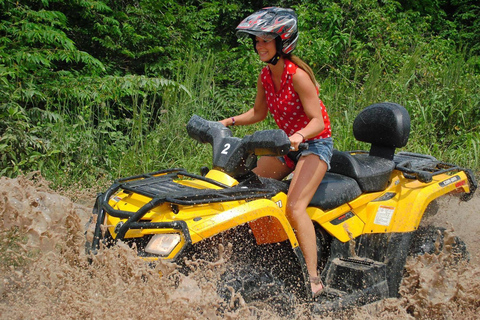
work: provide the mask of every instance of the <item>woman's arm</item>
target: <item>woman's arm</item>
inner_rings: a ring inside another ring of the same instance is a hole
[[[318,96],[317,89],[306,72],[298,67],[296,74],[293,75],[293,85],[295,90],[298,94],[305,112],[310,121],[309,122],[306,127],[298,131],[306,139],[317,136],[321,132],[324,130],[325,126]]]
[[[257,80],[257,92],[254,106],[243,114],[237,115],[233,117],[224,119],[220,121],[223,125],[227,126],[234,125],[247,125],[251,124],[256,123],[265,119],[268,113],[268,109],[266,103],[266,99],[264,89],[259,76]],[[235,121],[235,123],[232,122]]]

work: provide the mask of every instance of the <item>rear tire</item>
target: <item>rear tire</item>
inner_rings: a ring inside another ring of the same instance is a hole
[[[428,226],[426,227],[420,227],[413,236],[410,248],[410,254],[416,256],[427,254],[437,254],[444,250],[445,243],[446,229],[444,228],[432,226]],[[452,247],[450,252],[456,256],[456,261],[465,260],[469,260],[469,254],[464,241],[457,236],[453,236],[453,239],[449,240]]]
[[[424,218],[435,216],[438,213],[440,206],[437,199],[434,199],[434,200],[430,202],[425,210],[424,214]]]

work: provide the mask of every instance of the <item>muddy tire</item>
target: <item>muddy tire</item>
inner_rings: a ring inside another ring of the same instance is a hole
[[[243,225],[231,231],[235,236],[231,237],[228,232],[223,234],[218,240],[226,247],[230,244],[231,251],[225,265],[225,271],[221,276],[217,285],[217,292],[223,299],[230,310],[238,308],[245,303],[257,306],[265,305],[268,309],[274,308],[277,313],[286,316],[294,309],[295,302],[300,293],[298,288],[302,274],[296,257],[288,241],[280,243],[257,245],[255,240],[247,225]],[[214,238],[210,244],[206,243],[210,248],[212,243],[217,243]],[[206,252],[205,248],[199,251]]]
[[[438,212],[440,208],[440,206],[438,200],[439,199],[434,199],[434,200],[430,202],[425,210],[424,215],[423,217],[425,218],[435,216]]]
[[[221,275],[217,283],[217,292],[224,301],[227,310],[235,310],[246,303],[250,306],[257,306],[261,309],[263,304],[268,309],[274,308],[277,313],[286,316],[294,310],[295,302],[304,294],[303,281],[303,275],[297,258],[288,241],[280,243],[257,245],[250,227],[246,224],[227,231],[213,237],[197,243],[184,253],[185,260],[217,261],[219,256],[219,246],[224,248],[224,266],[225,270]],[[188,267],[182,268],[184,259],[177,262],[181,272],[189,273]]]
[[[261,247],[256,246],[254,250],[250,255],[242,257],[239,264],[234,262],[222,278],[219,294],[231,303],[241,303],[235,299],[241,296],[246,303],[265,303],[275,308],[278,313],[286,316],[292,312],[296,302],[306,300],[306,293],[303,287],[303,277],[297,258],[288,243],[265,245]],[[318,266],[320,271],[324,268],[330,255],[331,236],[323,229],[315,224]],[[264,256],[264,259],[257,259]]]
[[[427,254],[437,254],[445,249],[445,245],[448,244],[451,248],[451,252],[456,256],[458,261],[463,260],[468,260],[469,256],[465,242],[458,237],[449,235],[445,228],[430,226],[422,227],[417,230],[412,239],[410,250],[410,254],[415,256]]]
[[[280,314],[286,316],[294,309],[295,301],[295,295],[287,290],[284,282],[270,271],[265,268],[240,266],[234,266],[228,271],[223,276],[218,289],[219,295],[228,302],[231,308],[235,308],[240,306],[244,303],[253,304],[263,303],[274,309]]]
[[[332,238],[323,228],[316,224],[314,224],[316,236],[317,254],[317,269],[321,272],[324,268],[330,256],[330,251]]]

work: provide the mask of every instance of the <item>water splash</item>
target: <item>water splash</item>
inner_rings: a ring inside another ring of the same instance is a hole
[[[89,193],[92,204],[71,201],[69,197],[52,191],[40,176],[35,178],[19,177],[15,179],[0,177],[0,314],[2,319],[98,319],[103,318],[144,319],[282,319],[285,315],[280,315],[268,304],[253,303],[247,304],[238,293],[230,292],[235,298],[228,302],[221,299],[217,293],[216,283],[223,272],[228,272],[224,265],[230,250],[228,246],[218,248],[218,259],[214,262],[198,260],[184,263],[192,270],[187,276],[180,272],[175,264],[160,262],[153,267],[138,259],[134,249],[122,244],[109,248],[101,248],[98,254],[90,257],[84,253],[85,224],[90,214],[95,196]],[[480,312],[480,267],[476,264],[459,262],[450,246],[454,233],[450,232],[445,235],[445,244],[441,252],[408,259],[399,297],[329,315],[312,315],[307,304],[297,304],[291,314],[293,319],[396,319],[400,318],[449,319],[475,319]],[[469,251],[478,252],[476,247]]]

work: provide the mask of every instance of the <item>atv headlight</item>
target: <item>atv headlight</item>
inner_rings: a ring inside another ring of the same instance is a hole
[[[169,255],[172,251],[178,244],[181,240],[181,236],[175,233],[173,234],[158,234],[152,237],[152,238],[147,245],[145,249],[146,252],[159,255],[165,256]]]

